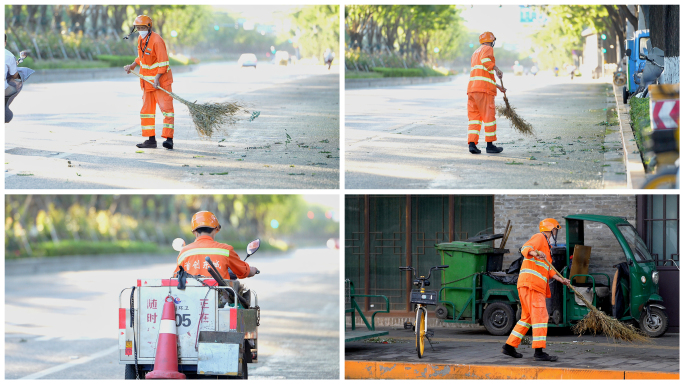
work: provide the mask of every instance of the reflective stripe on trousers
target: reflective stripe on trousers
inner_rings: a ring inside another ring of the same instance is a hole
[[[493,142],[497,140],[496,131],[496,112],[494,100],[496,96],[481,92],[470,92],[468,96],[467,110],[469,123],[468,124],[468,130],[467,141],[478,144],[481,127],[483,124],[485,128],[485,142]]]
[[[174,138],[174,117],[173,100],[171,96],[161,90],[156,90],[149,92],[143,92],[143,105],[140,113],[142,136],[145,137],[155,136],[155,119],[156,107],[158,104],[164,118],[161,138]],[[163,87],[171,93],[172,92],[170,83],[168,86]]]

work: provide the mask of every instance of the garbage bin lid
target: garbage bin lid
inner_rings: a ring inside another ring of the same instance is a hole
[[[471,242],[478,243],[490,241],[503,238],[505,236],[502,234],[481,234],[483,235],[479,235],[471,237],[465,240],[468,242]]]
[[[436,248],[441,251],[456,251],[465,252],[473,254],[484,254],[488,253],[492,251],[492,247],[488,245],[471,242],[455,241],[456,242],[444,243],[440,243],[435,245]]]

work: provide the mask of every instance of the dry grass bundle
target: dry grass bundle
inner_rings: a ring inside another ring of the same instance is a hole
[[[590,310],[586,316],[572,328],[574,332],[581,336],[582,334],[589,333],[594,335],[601,333],[610,338],[616,340],[620,340],[632,343],[653,343],[653,341],[639,330],[631,325],[623,323],[599,310],[571,285],[568,286],[575,294]],[[560,275],[553,265],[547,262],[546,264],[550,266],[556,273]]]
[[[237,120],[238,114],[243,113],[248,114],[249,112],[243,105],[237,102],[225,102],[219,103],[215,102],[202,104],[188,101],[173,93],[162,88],[158,88],[170,95],[174,99],[182,103],[188,107],[193,122],[198,133],[202,137],[211,138],[213,134],[220,131],[226,124],[234,124]],[[131,71],[134,74],[150,84],[155,85],[150,81],[145,79],[138,73]],[[252,114],[250,121],[258,115],[256,112]]]
[[[504,92],[504,98],[505,106],[500,105],[496,107],[498,113],[508,119],[516,130],[525,135],[534,135],[533,129],[531,125],[517,114],[516,110],[510,104]],[[503,82],[500,78],[502,86],[503,88]]]

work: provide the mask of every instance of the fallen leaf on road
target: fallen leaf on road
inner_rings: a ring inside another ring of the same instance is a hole
[[[185,164],[183,164],[182,167],[189,167],[189,165]]]
[[[144,151],[140,150],[141,151],[136,151],[136,153],[144,153]]]
[[[288,175],[305,175],[305,173],[288,173]]]
[[[226,175],[229,173],[227,172],[220,172],[216,173],[210,173],[210,175]]]
[[[524,163],[513,161],[511,162],[507,162],[504,164],[509,165],[521,165]]]

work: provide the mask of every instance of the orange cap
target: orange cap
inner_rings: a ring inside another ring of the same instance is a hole
[[[152,24],[152,19],[146,15],[140,15],[138,16],[137,16],[134,22],[134,25],[138,25],[151,26]]]
[[[539,228],[540,232],[550,231],[555,228],[556,229],[560,230],[562,228],[561,227],[557,220],[556,220],[552,218],[546,218],[539,223]]]
[[[201,211],[193,215],[191,222],[192,231],[196,230],[196,229],[201,227],[216,228],[220,228],[220,224],[219,224],[218,220],[214,214],[208,211]]]
[[[492,42],[496,40],[496,38],[493,33],[489,32],[485,32],[479,36],[479,40],[480,44],[487,42]]]

